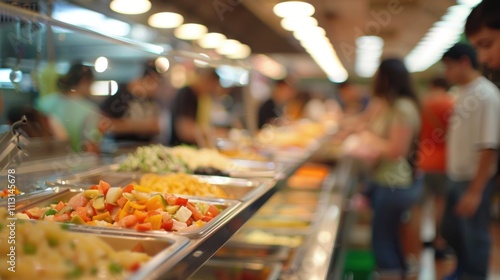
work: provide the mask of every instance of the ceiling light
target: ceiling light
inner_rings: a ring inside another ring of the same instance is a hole
[[[317,26],[318,24],[317,20],[312,17],[309,16],[305,17],[287,17],[282,19],[281,22],[281,26],[286,30],[291,31],[295,31],[302,28],[312,26]]]
[[[118,13],[131,15],[134,14],[142,14],[150,10],[151,6],[151,2],[147,0],[113,0],[110,4],[110,9]]]
[[[240,45],[237,51],[231,54],[227,55],[229,58],[234,59],[242,59],[246,58],[251,54],[251,50],[249,46],[245,44],[240,44]]]
[[[276,4],[272,10],[277,16],[282,17],[300,17],[309,16],[313,15],[315,11],[314,6],[306,2],[300,1],[287,1]]]
[[[303,28],[296,31],[295,30],[293,34],[296,39],[300,41],[306,41],[316,37],[323,37],[326,35],[326,31],[322,28],[317,26],[312,26],[308,28]]]
[[[148,19],[148,24],[153,27],[160,28],[175,28],[181,25],[184,21],[184,20],[183,16],[177,13],[169,12],[160,12],[162,13],[158,13],[151,15]]]
[[[155,61],[155,65],[156,71],[160,73],[164,73],[167,72],[170,67],[170,63],[168,59],[165,57],[158,57]]]
[[[474,7],[480,3],[482,1],[480,0],[457,0],[458,4],[465,5],[470,7]]]
[[[101,73],[105,71],[108,67],[108,59],[105,57],[101,56],[96,59],[94,66],[95,70],[97,73]]]
[[[90,91],[91,95],[98,96],[106,96],[113,95],[117,92],[118,88],[118,84],[116,81],[112,80],[107,80],[109,81],[97,81],[93,82],[90,88]]]
[[[240,49],[240,45],[242,44],[238,41],[233,39],[227,39],[229,40],[225,40],[221,45],[221,46],[216,49],[217,53],[221,54],[222,55],[231,55],[237,53]]]
[[[260,54],[253,57],[252,62],[253,68],[258,71],[262,74],[272,79],[279,80],[285,78],[287,75],[287,69],[283,65],[271,58],[262,54]]]
[[[187,23],[178,27],[174,32],[174,34],[177,38],[185,40],[198,40],[208,32],[208,28],[203,25],[194,23]]]
[[[379,66],[381,57],[383,50],[384,43],[383,39],[377,36],[360,36],[356,41],[356,48],[357,46],[356,55],[355,70],[357,74],[361,77],[369,78],[373,76]]]
[[[225,35],[218,33],[207,33],[199,40],[198,41],[199,45],[204,48],[209,49],[214,49],[218,47],[227,39]]]
[[[421,40],[405,58],[405,62],[410,72],[419,72],[424,71],[441,59],[443,53],[455,44],[459,40],[462,33],[466,18],[470,14],[472,7],[480,1],[468,0],[457,1],[460,5],[450,6],[444,16],[430,28],[423,38]]]

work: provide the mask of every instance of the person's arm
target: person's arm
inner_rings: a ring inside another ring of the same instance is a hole
[[[201,138],[201,133],[199,129],[195,119],[185,116],[179,116],[176,120],[173,127],[179,139],[180,139],[184,142],[191,143],[198,143],[201,141],[200,136]]]
[[[468,188],[458,203],[455,210],[458,215],[465,217],[471,217],[475,214],[480,203],[482,199],[484,188],[486,187],[487,183],[490,178],[490,167],[495,163],[497,156],[497,150],[493,149],[485,149],[480,151],[479,165],[475,176]]]
[[[362,132],[360,136],[362,145],[372,149],[379,157],[394,160],[408,155],[413,137],[413,130],[410,125],[404,122],[395,122],[390,127],[388,137],[386,138],[379,136],[368,130]]]
[[[127,119],[123,119],[119,118],[119,119],[108,118],[105,120],[106,126],[106,131],[117,134],[128,134],[149,135],[153,135],[158,134],[160,129],[159,126],[159,122],[158,118],[153,118],[137,120]]]

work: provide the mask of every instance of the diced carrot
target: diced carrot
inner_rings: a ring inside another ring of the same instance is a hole
[[[85,207],[77,207],[77,210],[76,208],[75,213],[79,216],[81,217],[84,222],[87,222],[91,220],[87,214],[87,208]]]
[[[187,226],[191,226],[193,222],[193,218],[191,216],[186,222]]]
[[[208,222],[214,218],[211,216],[204,216],[201,220],[201,221]]]
[[[90,187],[89,189],[93,190],[92,189],[98,190],[98,186],[96,185],[94,185]]]
[[[131,193],[132,190],[134,190],[134,185],[131,184],[127,185],[124,189],[123,187],[122,193]]]
[[[199,212],[192,203],[187,203],[186,206],[192,213],[192,216],[195,221],[201,220],[202,219],[204,215]]]
[[[131,249],[131,252],[137,252],[141,253],[145,252],[145,249],[143,244],[139,242],[138,244]]]
[[[163,203],[161,201],[159,197],[160,196],[155,196],[151,198],[147,201],[147,202],[145,206],[147,211],[151,211],[159,209],[164,209]]]
[[[218,215],[219,215],[220,212],[218,208],[213,205],[210,205],[207,210],[206,215],[208,215],[214,217]]]
[[[111,186],[110,185],[110,184],[106,182],[101,180],[99,183],[99,187],[103,194],[106,195]]]
[[[140,263],[138,262],[136,262],[132,264],[129,269],[131,272],[135,272],[136,271],[140,268]]]
[[[106,203],[105,208],[105,209],[111,213],[116,206],[117,208],[117,206],[112,204]]]
[[[148,216],[146,212],[138,210],[135,210],[134,215],[137,218],[139,223],[143,223],[144,221]]]
[[[65,207],[65,203],[61,201],[54,207],[55,210],[59,212],[61,209]]]
[[[118,225],[121,227],[132,228],[137,224],[138,220],[134,215],[129,215],[122,218],[118,221]]]
[[[171,218],[170,220],[164,221],[162,222],[161,229],[165,230],[166,231],[172,231],[173,224],[173,220]]]
[[[177,197],[175,204],[175,205],[186,206],[187,202],[188,204],[188,199],[180,197]]]
[[[154,211],[149,211],[147,212],[147,216],[150,217],[155,215],[159,215],[161,213],[157,211],[152,210]]]
[[[71,219],[71,217],[69,213],[66,213],[62,214],[55,214],[53,218],[53,221],[59,222],[63,222],[70,221]]]
[[[124,197],[123,196],[119,198],[116,203],[117,203],[117,205],[121,208],[125,207],[123,206],[129,201]]]
[[[138,224],[133,228],[136,229],[138,231],[150,231],[152,228],[151,223],[140,223],[142,224]]]

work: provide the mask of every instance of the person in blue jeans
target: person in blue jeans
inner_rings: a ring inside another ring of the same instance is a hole
[[[487,279],[491,245],[489,234],[489,227],[493,178],[497,169],[497,153],[500,142],[500,126],[498,122],[500,118],[500,91],[496,86],[481,75],[476,53],[473,47],[467,44],[457,44],[448,50],[443,56],[442,61],[445,67],[445,74],[450,83],[458,85],[458,94],[454,109],[450,118],[450,125],[448,129],[447,154],[447,175],[449,182],[449,193],[442,224],[442,232],[443,236],[454,250],[457,257],[457,269],[446,280],[480,279]]]
[[[401,227],[403,223],[403,217],[419,198],[421,189],[421,178],[415,168],[419,134],[421,125],[420,108],[418,100],[412,85],[410,76],[402,60],[395,58],[382,60],[374,80],[373,87],[374,98],[378,104],[368,123],[368,128],[357,135],[359,148],[354,149],[358,155],[367,155],[366,157],[374,159],[375,164],[369,175],[369,183],[371,203],[374,210],[372,229],[372,246],[379,275],[379,279],[406,279],[408,270],[406,259],[402,246]]]

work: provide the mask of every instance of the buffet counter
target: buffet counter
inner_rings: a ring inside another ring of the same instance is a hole
[[[336,253],[347,185],[352,177],[349,162],[339,161],[334,168],[309,162],[328,142],[328,136],[306,149],[280,152],[275,154],[272,161],[265,164],[251,161],[238,161],[251,168],[238,174],[249,176],[239,178],[201,175],[194,175],[199,179],[219,187],[229,194],[228,198],[185,196],[193,203],[203,203],[217,206],[221,211],[218,216],[200,224],[200,228],[183,232],[139,231],[71,224],[67,228],[71,232],[84,233],[101,237],[114,248],[129,250],[138,244],[152,258],[126,279],[236,279],[231,273],[244,273],[250,279],[327,279],[330,267],[336,265]],[[89,187],[99,185],[101,181],[106,181],[113,187],[140,180],[141,172],[120,172],[118,165],[109,160],[85,155],[80,158],[82,165],[69,164],[54,173],[49,163],[58,162],[56,158],[22,164],[17,167],[17,178],[29,178],[25,186],[19,184],[21,195],[17,198],[16,211],[21,212],[38,207],[47,207],[58,201],[68,200],[75,196],[89,191]],[[268,170],[262,170],[263,166],[272,166],[275,172],[270,177]],[[0,206],[7,207],[6,203]]]

